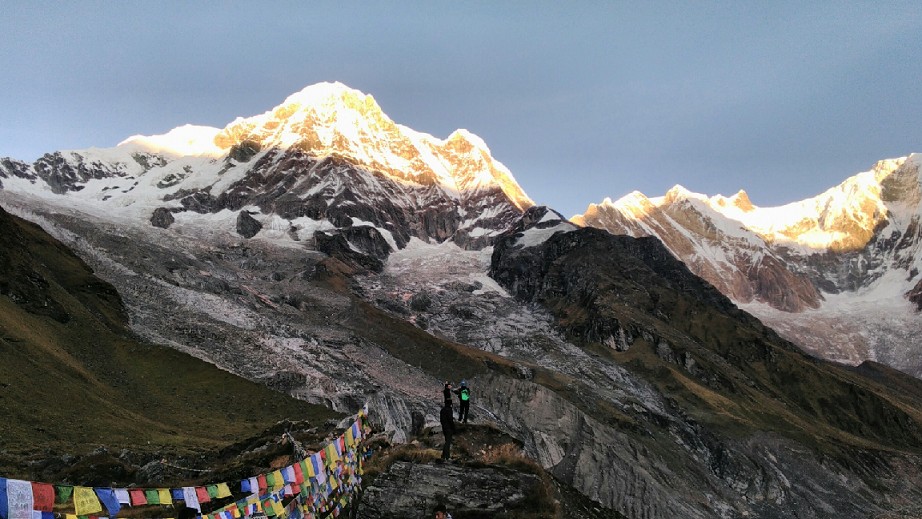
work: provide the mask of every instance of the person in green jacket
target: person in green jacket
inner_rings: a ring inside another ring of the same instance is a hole
[[[459,408],[459,414],[458,421],[460,422],[467,423],[470,400],[470,389],[468,388],[466,380],[462,380],[459,387],[455,392],[458,394],[460,403]]]

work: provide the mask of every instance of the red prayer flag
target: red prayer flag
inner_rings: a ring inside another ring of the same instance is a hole
[[[52,512],[55,501],[55,494],[53,485],[45,483],[39,483],[33,482],[31,483],[33,495],[33,509],[37,511],[46,512]]]
[[[146,496],[144,490],[135,488],[129,490],[130,497],[132,506],[141,506],[147,504]]]
[[[204,487],[195,487],[196,495],[200,503],[206,503],[211,501],[211,498],[206,488]]]
[[[295,474],[295,483],[300,486],[304,481],[304,477],[300,462],[293,465],[293,469]]]

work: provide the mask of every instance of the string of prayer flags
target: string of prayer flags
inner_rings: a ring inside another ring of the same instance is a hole
[[[102,507],[93,489],[87,487],[75,486],[73,496],[75,507],[75,511],[76,515],[94,515],[102,511]]]
[[[348,505],[350,497],[361,482],[364,461],[371,455],[371,451],[359,445],[370,430],[366,422],[367,405],[357,413],[357,419],[339,436],[323,446],[319,451],[296,460],[290,465],[241,480],[238,487],[247,497],[202,515],[201,519],[248,519],[259,511],[277,519],[314,519],[320,517],[335,517]],[[176,501],[184,501],[186,506],[202,513],[202,504],[234,496],[228,483],[220,483],[178,488],[117,488],[56,485],[0,478],[0,519],[55,519],[54,504],[66,505],[72,500],[75,512],[57,515],[58,519],[63,515],[68,519],[115,519],[125,506],[171,505]],[[98,515],[105,510],[109,517]]]

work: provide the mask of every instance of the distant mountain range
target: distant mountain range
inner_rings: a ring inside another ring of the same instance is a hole
[[[922,331],[922,275],[922,227],[922,182],[920,178],[920,154],[880,162],[871,170],[857,175],[817,196],[781,207],[761,208],[753,205],[744,191],[730,197],[697,195],[677,186],[662,197],[648,198],[637,191],[619,200],[590,205],[585,214],[575,217],[574,222],[632,236],[655,236],[695,272],[741,306],[814,355],[855,365],[867,359],[881,361],[918,377],[922,376],[922,351],[916,339]]]
[[[887,162],[816,199],[776,210],[754,208],[745,195],[707,198],[677,188],[659,200],[635,194],[617,203],[605,202],[571,223],[549,208],[536,206],[480,139],[461,129],[443,140],[402,127],[386,117],[371,97],[335,83],[310,86],[263,115],[237,120],[222,129],[185,126],[161,136],[130,138],[115,148],[52,152],[31,163],[0,159],[0,203],[12,213],[37,223],[80,256],[98,277],[118,292],[107,321],[125,323],[134,338],[175,348],[239,376],[336,411],[351,412],[368,401],[373,422],[396,444],[436,428],[442,381],[466,378],[473,389],[472,417],[509,435],[558,481],[598,504],[600,517],[866,517],[886,511],[921,511],[922,381],[863,358],[885,358],[878,344],[857,353],[784,340],[767,323],[790,337],[792,322],[834,344],[843,333],[873,339],[913,332],[906,323],[917,323],[918,157]],[[5,277],[0,318],[37,312],[45,322],[75,306],[56,307],[16,273]],[[47,273],[37,253],[19,252],[12,256],[24,272]],[[799,347],[860,366],[843,366],[806,355]],[[908,358],[910,335],[892,350]],[[21,351],[36,350],[35,337],[24,337]]]

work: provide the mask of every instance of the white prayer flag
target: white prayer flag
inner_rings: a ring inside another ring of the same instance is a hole
[[[201,514],[201,506],[198,500],[195,487],[183,487],[183,494],[186,507],[197,509]]]
[[[129,505],[131,504],[130,496],[128,490],[124,488],[117,488],[113,489],[116,497],[119,503]]]
[[[8,519],[33,519],[33,498],[31,482],[11,479],[7,479],[7,486],[8,510]]]

